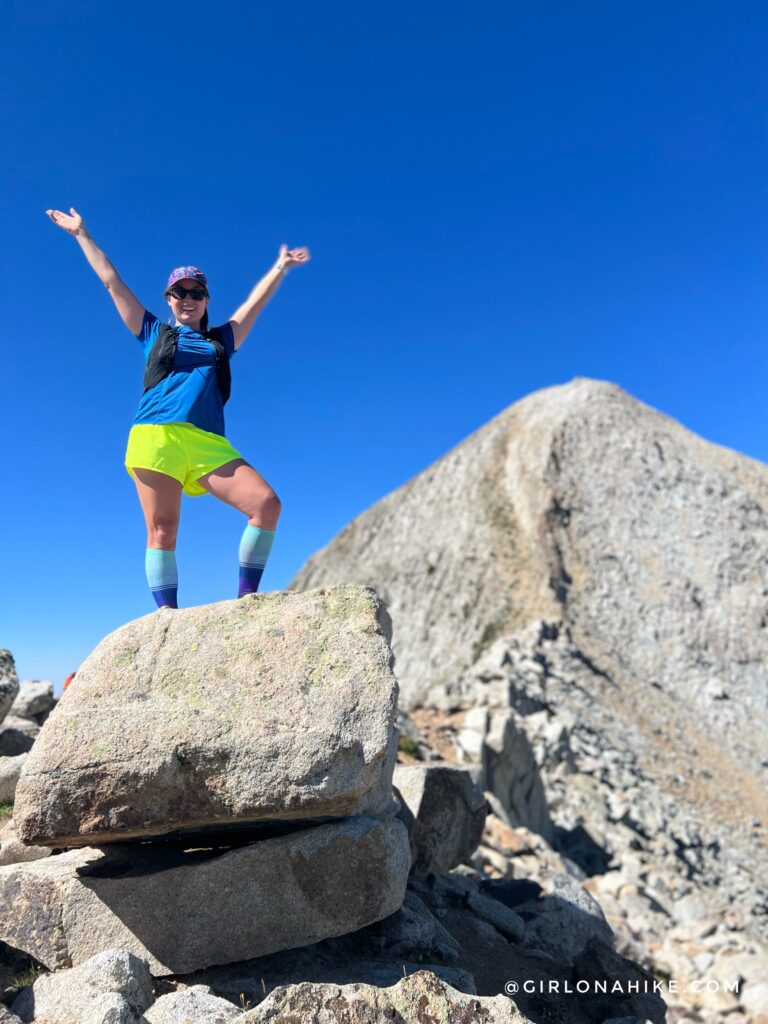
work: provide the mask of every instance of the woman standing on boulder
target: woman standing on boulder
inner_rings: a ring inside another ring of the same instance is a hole
[[[208,329],[208,282],[202,271],[189,265],[171,271],[164,294],[175,324],[169,327],[144,308],[85,229],[82,217],[71,207],[70,214],[48,209],[50,219],[77,240],[89,263],[110,294],[124,323],[142,344],[146,364],[143,395],[129,436],[124,465],[134,480],[147,526],[146,577],[157,606],[176,608],[178,580],[175,553],[182,489],[191,496],[209,493],[238,509],[249,518],[239,545],[239,597],[257,591],[272,544],[281,506],[279,499],[267,482],[225,439],[223,407],[229,396],[231,358],[248,335],[257,317],[276,290],[286,270],[310,260],[309,249],[280,247],[278,259],[225,325]]]

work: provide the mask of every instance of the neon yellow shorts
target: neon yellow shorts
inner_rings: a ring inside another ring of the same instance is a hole
[[[179,481],[187,495],[196,496],[208,493],[197,481],[202,476],[241,456],[224,437],[201,429],[189,423],[171,423],[167,424],[134,424],[129,434],[125,459],[126,470],[133,477],[133,468],[147,469],[163,473]]]

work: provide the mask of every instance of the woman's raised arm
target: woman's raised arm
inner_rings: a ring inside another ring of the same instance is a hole
[[[246,300],[230,318],[234,339],[234,348],[238,349],[245,339],[259,314],[276,290],[285,271],[292,267],[308,262],[310,258],[309,250],[305,247],[289,250],[284,243],[280,248],[277,261],[255,286]]]
[[[54,223],[75,238],[83,251],[91,267],[107,289],[123,321],[131,332],[136,336],[141,331],[145,310],[142,304],[124,283],[113,265],[104,253],[96,244],[88,233],[81,216],[71,207],[69,215],[57,210],[46,210],[47,214]]]

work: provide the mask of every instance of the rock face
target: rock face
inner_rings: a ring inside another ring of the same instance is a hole
[[[394,623],[394,649],[404,705],[413,706],[433,683],[448,684],[461,677],[495,637],[512,633],[536,618],[566,620],[576,645],[619,685],[630,679],[693,705],[721,730],[737,729],[742,754],[756,767],[763,758],[768,686],[768,630],[763,625],[768,587],[768,467],[709,443],[610,384],[583,379],[533,394],[509,408],[426,470],[355,519],[330,545],[312,557],[291,585],[296,589],[347,581],[373,586],[385,601]]]
[[[14,660],[9,650],[0,648],[0,721],[1,723],[13,704],[19,689],[19,685]]]
[[[341,587],[308,594],[265,593],[239,600],[175,611],[160,611],[128,624],[105,638],[79,668],[76,685],[69,688],[46,723],[25,764],[16,793],[14,817],[18,835],[27,843],[74,846],[195,829],[280,820],[306,820],[386,813],[392,808],[391,774],[394,761],[397,685],[391,671],[388,614],[370,589]]]
[[[460,764],[479,763],[507,821],[534,829],[567,852],[583,838],[578,860],[589,873],[605,869],[613,851],[666,846],[679,874],[697,877],[721,897],[762,918],[768,913],[761,829],[768,820],[766,774],[768,760],[768,467],[704,441],[609,383],[581,380],[534,394],[512,406],[415,478],[359,516],[305,566],[291,587],[327,586],[341,579],[375,586],[393,617],[396,666],[404,702],[421,728],[435,711],[452,719],[456,734],[453,754],[433,743],[440,756]],[[666,821],[674,821],[675,838],[665,836]]]
[[[304,829],[221,852],[217,849],[185,851],[157,846],[126,844],[109,848],[109,853],[86,847],[43,860],[0,868],[0,939],[54,969],[76,965],[107,949],[120,947],[147,961],[153,974],[187,973],[213,964],[226,964],[348,933],[396,912],[403,900],[410,862],[407,831],[400,821],[359,817]]]
[[[482,761],[484,744],[495,742],[494,717],[514,715],[517,730],[526,734],[554,825],[552,843],[591,876],[632,863],[637,874],[655,876],[657,899],[666,907],[697,886],[710,914],[718,918],[731,910],[746,921],[753,917],[757,935],[768,909],[768,887],[762,867],[765,861],[758,829],[740,819],[743,809],[736,795],[743,793],[754,813],[756,804],[743,775],[726,774],[729,766],[720,747],[702,744],[695,756],[678,747],[679,725],[670,708],[667,720],[655,719],[656,741],[668,745],[666,758],[656,764],[647,752],[648,724],[622,714],[627,698],[590,665],[557,623],[534,622],[527,628],[494,643],[462,684],[474,703],[469,711],[421,710],[413,713],[439,742],[442,756],[459,764]],[[500,799],[493,808],[508,824],[518,825],[517,805]],[[464,739],[468,720],[484,723],[481,740],[469,745]],[[443,693],[443,706],[456,704],[456,696]],[[643,708],[643,715],[654,716],[654,705]]]

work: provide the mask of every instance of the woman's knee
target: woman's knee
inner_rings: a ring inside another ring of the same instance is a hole
[[[267,500],[267,510],[273,515],[275,519],[279,518],[282,508],[281,500],[273,490]]]
[[[267,529],[274,529],[279,518],[282,506],[279,498],[271,489],[267,491],[262,491],[249,503],[249,507],[246,511],[249,517],[249,522]]]
[[[269,524],[269,528],[276,526],[282,507],[279,497],[271,490],[265,497],[260,510],[260,514],[263,520]]]
[[[175,548],[178,529],[178,519],[157,519],[147,523],[148,547],[158,547],[167,550],[171,550]]]

